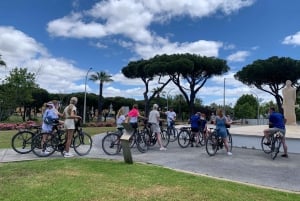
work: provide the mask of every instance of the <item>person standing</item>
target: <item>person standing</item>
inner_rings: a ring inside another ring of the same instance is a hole
[[[226,125],[227,125],[231,124],[227,121],[227,119],[223,113],[221,109],[217,109],[217,114],[215,120],[216,130],[218,135],[221,136],[222,139],[224,143],[225,148],[227,152],[227,155],[232,155],[232,154],[229,149],[227,133],[227,130]]]
[[[140,114],[139,110],[138,109],[138,105],[136,104],[134,104],[132,108],[128,113],[127,115],[128,121],[132,127],[133,129],[137,129],[138,127],[138,119],[139,117],[145,119],[147,119],[141,115]]]
[[[121,133],[122,133],[124,127],[123,127],[122,123],[124,123],[126,118],[124,114],[124,111],[122,106],[118,111],[116,118],[116,122],[118,131]]]
[[[173,128],[175,123],[176,117],[176,113],[173,109],[171,106],[168,111],[164,113],[167,115],[167,124],[168,128]]]
[[[199,140],[200,124],[200,112],[196,112],[195,114],[191,116],[190,121],[191,127],[191,131],[194,135],[194,139],[196,144],[196,147],[199,147]],[[192,142],[191,147],[193,147],[194,146]]]
[[[81,117],[77,115],[77,110],[76,105],[78,101],[77,97],[72,97],[70,100],[70,104],[64,109],[63,116],[65,117],[64,126],[66,130],[66,138],[65,149],[63,153],[64,155],[64,157],[71,157],[75,156],[73,154],[69,152],[70,147],[74,132],[75,128],[75,121],[81,119]]]
[[[54,124],[56,120],[58,122],[59,117],[56,113],[55,111],[55,107],[53,103],[52,102],[48,102],[47,104],[46,102],[46,109],[43,114],[42,132],[45,133],[52,133],[53,131],[53,122]],[[46,140],[47,135],[43,135],[41,142],[42,152],[42,154],[48,154],[50,150],[48,149],[50,148],[44,148],[44,143]]]
[[[263,131],[264,135],[268,140],[268,142],[263,143],[266,145],[270,145],[271,143],[269,137],[269,136],[274,134],[279,131],[283,134],[282,141],[283,148],[284,150],[284,155],[283,153],[282,157],[288,157],[287,149],[288,149],[286,142],[285,133],[286,133],[285,124],[286,120],[282,114],[278,112],[276,112],[274,107],[271,107],[269,110],[269,123],[271,126],[271,128],[266,129]]]
[[[156,104],[154,104],[152,110],[150,111],[148,121],[151,125],[151,131],[155,134],[157,135],[157,141],[160,146],[160,150],[163,151],[168,150],[163,146],[161,136],[161,132],[159,124],[160,120],[160,112],[158,110],[158,105]]]

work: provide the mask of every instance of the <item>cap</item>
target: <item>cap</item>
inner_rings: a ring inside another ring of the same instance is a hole
[[[54,106],[53,102],[49,102],[45,105],[50,106],[54,107]]]

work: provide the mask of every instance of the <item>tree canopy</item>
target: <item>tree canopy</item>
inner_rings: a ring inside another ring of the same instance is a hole
[[[234,75],[236,79],[249,86],[255,87],[263,91],[268,93],[274,97],[276,101],[277,105],[282,113],[282,103],[283,99],[279,92],[285,85],[286,80],[290,80],[294,85],[298,85],[297,81],[300,77],[300,61],[292,59],[288,57],[280,57],[274,56],[264,60],[257,60],[250,64],[244,67]]]
[[[160,93],[165,86],[171,81],[178,87],[190,109],[190,113],[194,112],[194,103],[196,96],[197,92],[202,88],[208,79],[215,75],[221,75],[225,73],[229,70],[225,60],[220,59],[213,57],[209,57],[201,56],[193,54],[185,53],[187,54],[158,55],[148,60],[142,60],[135,62],[130,62],[127,66],[122,69],[122,73],[129,78],[141,78],[145,84],[145,90],[144,94],[145,102],[148,103],[149,82],[152,81],[155,76],[159,76],[159,81],[160,87],[153,93],[151,97],[153,97],[158,93]],[[162,77],[166,78],[167,77],[166,81],[162,82]]]

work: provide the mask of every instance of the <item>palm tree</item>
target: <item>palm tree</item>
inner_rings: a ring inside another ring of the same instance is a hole
[[[6,66],[6,64],[1,58],[1,54],[0,56],[0,66],[3,65],[1,66]]]
[[[102,98],[103,86],[104,82],[112,82],[113,80],[111,78],[112,76],[103,71],[99,72],[95,72],[97,73],[91,75],[90,78],[91,81],[98,82],[99,80],[100,84],[99,89],[98,108],[98,121],[101,120],[102,114],[102,107],[103,103]]]

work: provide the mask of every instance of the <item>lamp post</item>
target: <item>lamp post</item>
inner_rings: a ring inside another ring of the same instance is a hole
[[[170,89],[167,93],[167,112],[169,109],[168,100],[169,94],[174,88]]]
[[[86,91],[87,79],[89,72],[93,69],[90,67],[86,74],[85,79],[85,88],[84,97],[84,101],[83,116],[83,124],[87,123],[86,122]]]
[[[225,116],[225,111],[226,113],[225,108],[225,82],[226,78],[224,78],[224,83],[223,96],[223,112]]]

